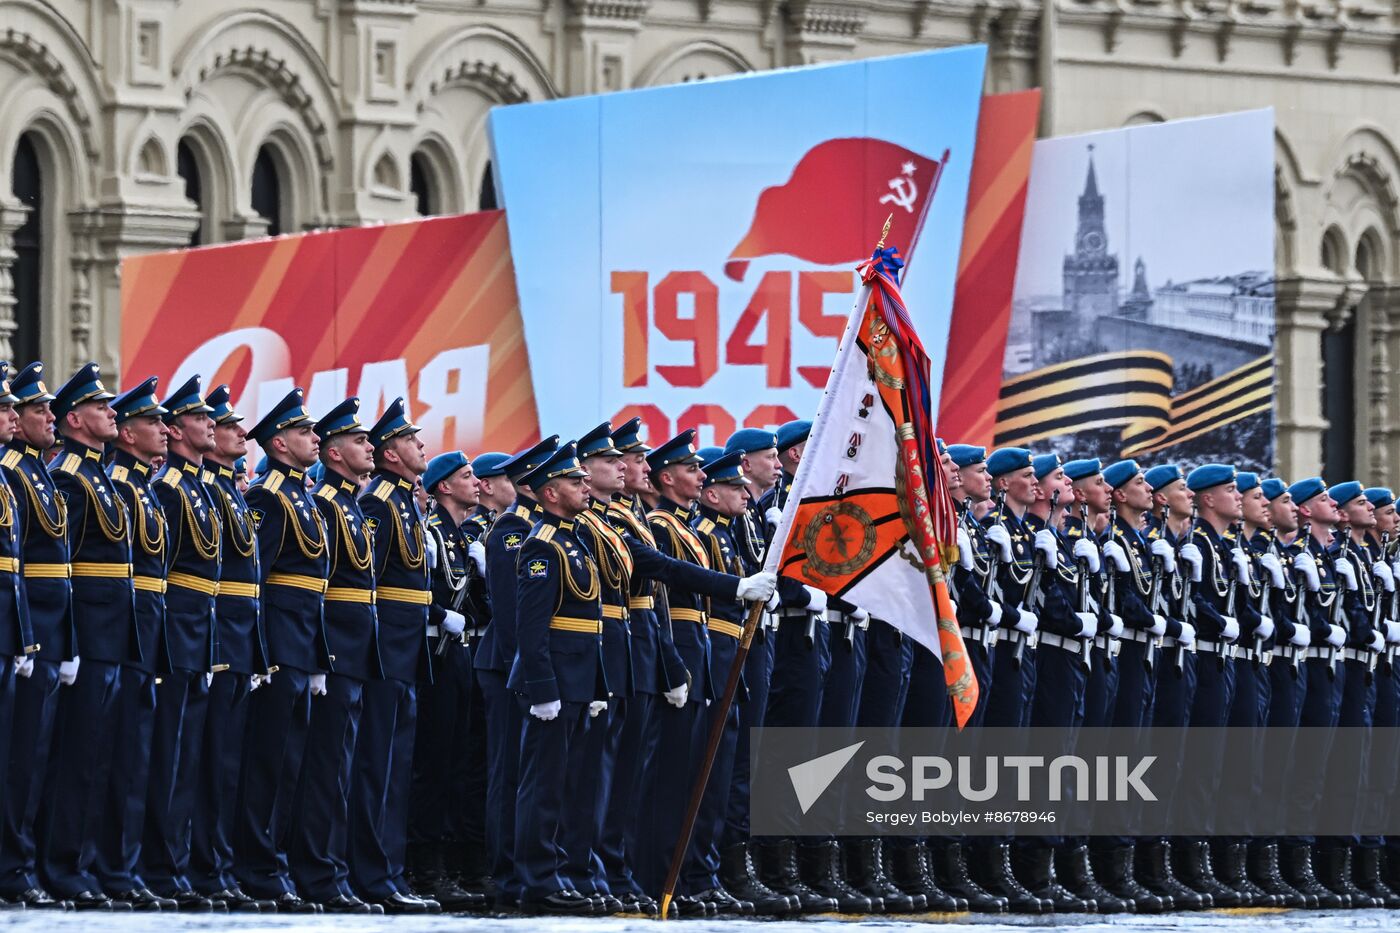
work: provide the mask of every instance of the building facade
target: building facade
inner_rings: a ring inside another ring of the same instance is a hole
[[[263,0],[0,0],[0,180],[0,317],[0,358],[50,360],[59,370],[93,357],[114,374],[120,350],[120,262],[134,253],[293,231],[355,225],[495,206],[485,115],[496,104],[664,84],[769,68],[979,42],[990,45],[988,92],[1043,87],[1042,134],[1054,135],[1265,106],[1276,107],[1278,452],[1280,471],[1296,477],[1325,468],[1375,482],[1400,476],[1400,288],[1400,8],[1380,0],[1053,0],[1047,4],[994,0]]]

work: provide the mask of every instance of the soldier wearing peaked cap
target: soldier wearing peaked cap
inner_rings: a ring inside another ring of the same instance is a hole
[[[434,503],[427,520],[427,538],[433,562],[433,605],[465,615],[467,628],[459,637],[442,631],[429,637],[435,672],[433,683],[420,685],[409,831],[409,877],[414,887],[452,911],[479,905],[487,898],[481,882],[488,870],[485,849],[486,738],[484,701],[471,664],[490,618],[486,589],[484,544],[468,537],[468,526],[479,535],[490,525],[475,522],[480,495],[472,461],[461,451],[451,451],[430,459],[422,481]],[[464,876],[473,880],[472,889],[464,888],[457,879]]]
[[[215,603],[221,569],[222,529],[216,504],[205,483],[203,457],[215,447],[211,409],[204,401],[197,375],[172,392],[162,404],[168,411],[163,417],[169,431],[167,460],[154,482],[156,496],[164,512],[169,532],[166,640],[171,672],[162,676],[159,686],[145,836],[142,850],[143,877],[154,892],[189,909],[209,909],[210,901],[195,891],[188,876],[190,827],[199,789],[209,691],[213,673],[226,667],[220,659]]]
[[[207,489],[221,523],[219,588],[215,603],[218,626],[219,663],[227,667],[212,678],[206,717],[199,794],[191,829],[190,882],[197,892],[237,912],[271,908],[270,903],[259,903],[242,891],[235,875],[233,837],[238,785],[252,692],[265,683],[269,665],[261,601],[261,574],[253,515],[239,483],[247,436],[242,417],[231,406],[228,385],[219,385],[205,398],[214,426],[214,447],[205,454],[203,475]]]
[[[21,666],[32,676],[32,655],[37,649],[29,619],[23,579],[20,574],[20,538],[16,517],[17,503],[4,470],[0,472],[0,790],[6,786],[11,754],[11,733],[14,723],[16,680]],[[18,426],[14,406],[17,400],[10,390],[11,371],[8,363],[0,363],[0,444],[9,444]]]
[[[1381,600],[1378,629],[1385,638],[1385,651],[1379,660],[1375,671],[1376,701],[1373,724],[1378,730],[1400,726],[1400,677],[1395,659],[1400,639],[1400,625],[1396,622],[1395,569],[1395,541],[1400,522],[1393,490],[1383,487],[1369,487],[1363,493],[1374,509],[1375,524],[1368,533],[1368,551],[1375,563],[1373,570],[1382,581],[1377,587]],[[1369,837],[1362,840],[1362,848],[1355,854],[1357,883],[1372,895],[1383,897],[1387,907],[1394,906],[1394,876],[1400,863],[1400,837],[1388,836],[1383,838]],[[1391,799],[1397,782],[1398,760],[1377,754],[1372,759],[1371,774],[1381,774],[1380,787],[1385,800]],[[1381,864],[1386,864],[1390,869],[1388,878],[1382,879]],[[1390,574],[1388,581],[1381,569],[1381,564]]]
[[[486,541],[487,583],[493,618],[480,644],[474,662],[486,703],[489,769],[486,810],[488,848],[493,857],[492,874],[497,887],[498,904],[518,903],[522,889],[513,869],[516,796],[519,777],[519,744],[522,722],[517,698],[507,689],[507,678],[516,653],[516,566],[520,548],[541,513],[535,493],[520,481],[549,457],[558,447],[558,435],[551,436],[499,464],[503,476],[517,490],[513,505],[496,516]]]
[[[61,691],[50,762],[52,773],[46,784],[39,842],[39,873],[51,895],[83,905],[100,905],[108,900],[94,872],[95,845],[101,818],[97,808],[114,750],[111,740],[119,717],[118,690],[121,664],[143,648],[134,642],[129,515],[102,465],[102,447],[116,436],[115,417],[108,402],[115,397],[103,386],[96,363],[82,366],[59,390],[51,406],[61,437],[60,447],[50,466],[55,488],[66,500],[72,572],[72,609],[77,635],[72,665],[87,661],[69,690]]]
[[[326,528],[326,548],[330,564],[324,611],[325,630],[334,667],[325,677],[325,693],[313,702],[288,845],[289,871],[300,895],[333,913],[369,913],[371,908],[351,888],[347,847],[348,797],[353,797],[352,768],[359,738],[364,684],[381,677],[371,536],[358,501],[359,477],[372,469],[372,451],[366,428],[358,421],[359,400],[351,397],[333,408],[315,426],[325,481],[315,486],[310,497]]]
[[[157,382],[154,376],[112,401],[117,423],[116,456],[108,472],[117,493],[126,508],[130,523],[134,595],[134,643],[140,650],[130,651],[120,670],[118,694],[119,715],[112,739],[116,750],[105,796],[94,869],[106,895],[142,910],[176,909],[176,902],[151,893],[138,873],[145,822],[152,738],[155,722],[157,676],[170,671],[165,636],[165,599],[168,538],[165,516],[155,496],[151,459],[167,452],[167,430],[161,417],[166,413],[155,393]]]
[[[266,451],[269,469],[252,484],[246,497],[255,522],[270,676],[267,683],[251,695],[234,842],[240,887],[252,897],[273,900],[279,912],[316,912],[315,904],[301,899],[287,870],[285,842],[293,802],[291,793],[302,765],[313,689],[318,694],[325,690],[325,674],[333,669],[322,616],[329,566],[326,527],[305,488],[304,471],[317,461],[319,446],[300,388],[283,397],[248,434]]]
[[[350,847],[352,880],[361,896],[384,907],[386,912],[419,913],[441,910],[437,901],[415,896],[405,877],[409,802],[417,711],[417,682],[432,683],[433,665],[428,639],[432,633],[443,637],[460,636],[466,625],[462,613],[433,604],[424,520],[415,497],[415,484],[426,468],[423,446],[400,398],[390,403],[368,434],[374,450],[374,471],[359,499],[373,535],[380,656],[384,679],[367,681],[351,798]]]
[[[55,444],[54,419],[50,404],[54,399],[42,380],[43,364],[34,361],[11,380],[10,392],[17,400],[18,428],[0,460],[17,500],[13,519],[22,543],[22,565],[34,650],[16,685],[10,761],[3,802],[4,812],[3,834],[0,838],[0,897],[32,907],[51,907],[55,902],[41,886],[36,866],[35,822],[48,770],[59,684],[72,684],[76,674],[76,641],[71,612],[71,567],[67,528],[67,509],[47,465],[47,453]]]

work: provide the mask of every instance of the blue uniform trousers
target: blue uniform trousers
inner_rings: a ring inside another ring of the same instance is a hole
[[[193,889],[187,874],[190,854],[190,831],[193,812],[199,789],[202,747],[209,692],[206,673],[180,670],[163,675],[157,689],[157,705],[153,736],[145,831],[142,845],[141,873],[150,890],[167,897]]]
[[[640,694],[630,698],[618,696],[610,701],[609,708],[590,724],[590,729],[596,729],[604,734],[601,774],[606,773],[607,779],[599,782],[594,854],[598,864],[594,878],[597,890],[616,894],[633,891],[627,844],[627,830],[637,797],[629,791],[635,779],[622,769],[632,767],[632,763],[623,760],[623,750],[630,731],[628,720],[638,712]],[[615,878],[621,881],[621,888],[613,888]]]
[[[349,810],[349,856],[352,887],[362,898],[381,901],[396,892],[411,893],[403,877],[406,854],[408,811],[416,720],[416,685],[402,681],[387,679],[363,683],[363,706],[359,735],[355,747]]]
[[[1268,720],[1272,689],[1269,668],[1251,659],[1239,658],[1234,660],[1235,674],[1235,695],[1228,719],[1228,726],[1257,727],[1265,725]]]
[[[1395,669],[1382,660],[1375,671],[1376,695],[1376,707],[1372,724],[1377,728],[1395,729],[1400,726],[1400,680]],[[1372,803],[1370,813],[1379,818],[1394,801],[1400,762],[1392,751],[1390,758],[1376,753],[1371,762],[1370,799]],[[1388,859],[1400,858],[1400,836],[1385,836],[1381,841],[1386,849]]]
[[[1093,728],[1112,726],[1118,695],[1121,688],[1122,667],[1118,659],[1102,647],[1092,647],[1091,652],[1091,668],[1087,675],[1084,694],[1084,725]],[[1123,643],[1122,648],[1126,650],[1129,643]]]
[[[1319,658],[1310,658],[1303,663],[1306,669],[1306,687],[1299,722],[1299,727],[1333,729],[1338,725],[1346,674],[1344,666],[1340,663],[1334,666]],[[1325,737],[1321,732],[1316,736],[1323,739],[1322,746],[1316,753],[1295,761],[1295,778],[1296,798],[1301,806],[1317,806],[1327,791],[1328,748]],[[1290,843],[1311,844],[1316,840],[1311,836],[1296,836],[1286,839]]]
[[[1181,651],[1174,647],[1162,651],[1159,657],[1160,670],[1156,682],[1151,724],[1159,728],[1177,728],[1189,725],[1197,686],[1197,653],[1191,649]],[[1181,660],[1181,667],[1177,667],[1177,658]]]
[[[439,654],[439,639],[430,639],[434,653],[434,683],[419,688],[417,734],[413,756],[413,788],[410,803],[409,839],[411,843],[443,844],[480,853],[485,843],[486,790],[485,717],[481,692],[472,665],[472,651],[454,637]]]
[[[83,892],[101,892],[101,886],[94,872],[94,860],[114,748],[114,736],[119,718],[120,665],[94,660],[81,665],[75,683],[60,691],[50,763],[41,809],[38,873],[46,889],[57,898],[71,898]]]
[[[0,838],[0,896],[15,895],[40,885],[37,870],[36,822],[50,755],[60,687],[57,661],[35,658],[31,676],[16,678],[10,757],[3,799],[3,834]]]
[[[686,856],[677,890],[681,893],[695,894],[717,887],[720,861],[719,844],[732,785],[733,769],[738,742],[741,704],[741,696],[737,696],[727,712],[722,735],[703,795],[689,849]],[[724,671],[724,683],[737,653],[738,639],[719,633],[711,633],[711,668],[717,675]],[[707,750],[710,733],[717,719],[717,700],[697,719],[694,740],[694,760],[698,766]]]
[[[1213,653],[1200,653],[1197,658],[1197,684],[1195,697],[1191,710],[1190,724],[1203,727],[1222,727],[1227,723],[1234,698],[1235,686],[1235,669],[1232,661]]]
[[[775,632],[770,629],[760,629],[753,639],[745,664],[744,675],[748,698],[739,708],[739,731],[735,752],[724,826],[720,841],[721,848],[747,842],[750,833],[751,755],[752,730],[762,728],[765,724],[770,685],[774,662]]]
[[[326,680],[326,696],[313,697],[303,763],[296,790],[287,847],[290,874],[300,894],[311,901],[323,902],[353,893],[349,883],[348,852],[348,802],[351,796],[351,776],[363,703],[363,682],[352,678],[329,673]]]
[[[899,725],[913,662],[913,642],[895,627],[879,619],[872,619],[865,638],[866,652],[866,669],[856,716],[856,725],[864,727],[894,727]]]
[[[1021,665],[1017,666],[1014,658],[1016,645],[1000,640],[992,654],[992,687],[986,702],[986,710],[983,722],[986,726],[1005,727],[1022,727],[1029,724],[1031,702],[1034,695],[1036,678],[1036,649],[1027,647],[1023,651]]]
[[[952,704],[948,697],[944,670],[938,656],[921,644],[913,643],[908,686],[904,696],[899,725],[904,728],[946,728],[953,720]],[[886,837],[891,846],[896,848],[913,846],[927,837],[910,835]],[[920,748],[921,755],[929,753]]]
[[[210,894],[235,888],[233,836],[239,777],[250,709],[250,675],[227,670],[215,674],[209,693],[208,711],[206,715],[198,794],[191,826],[191,846],[188,876],[192,887],[199,893]]]
[[[820,720],[823,690],[831,667],[829,624],[818,618],[812,628],[813,636],[809,642],[807,635],[808,620],[798,616],[781,620],[776,631],[775,655],[765,722],[767,727],[816,727]],[[795,829],[783,835],[795,835]]]
[[[156,698],[155,675],[136,668],[123,666],[119,674],[118,719],[114,736],[115,748],[111,773],[108,780],[94,870],[103,891],[111,896],[146,886],[138,874],[145,823],[150,761],[155,720]]]
[[[1129,640],[1122,640],[1119,656],[1115,659],[1117,675],[1116,692],[1110,702],[1109,718],[1104,723],[1085,721],[1088,726],[1138,727],[1152,724],[1157,678],[1163,664],[1172,663],[1161,650],[1149,645]],[[1099,652],[1096,648],[1093,661],[1098,664]],[[1153,661],[1152,668],[1147,667],[1149,656]]]
[[[10,759],[11,737],[14,721],[15,690],[18,677],[12,659],[0,657],[0,788],[4,788],[3,781],[7,776]],[[0,801],[0,812],[5,804]]]
[[[236,871],[241,888],[252,897],[275,898],[286,892],[297,893],[288,871],[285,837],[290,824],[296,781],[301,769],[310,716],[309,674],[284,666],[275,673],[268,684],[251,694],[239,787],[235,835]]]
[[[643,787],[642,807],[646,820],[637,827],[639,848],[632,864],[634,877],[644,892],[653,897],[659,897],[688,805],[694,777],[697,736],[706,720],[704,699],[692,696],[682,708],[675,708],[663,700],[655,706],[659,733],[650,776],[651,784]]]
[[[506,688],[506,676],[500,671],[478,670],[477,674],[486,708],[487,768],[486,815],[485,829],[492,874],[498,889],[509,899],[519,899],[520,885],[513,869],[515,817],[523,723],[518,697]]]
[[[660,705],[669,705],[656,694],[639,692],[632,697],[621,699],[619,705],[621,711],[613,786],[607,807],[599,853],[603,861],[606,881],[612,894],[642,893],[642,888],[635,876],[636,861],[651,830],[649,819],[643,818],[644,808],[638,804],[647,797],[657,763],[655,753],[660,737]]]
[[[569,790],[564,803],[557,838],[563,860],[559,871],[566,885],[586,894],[611,893],[606,880],[606,871],[598,851],[599,838],[607,802],[607,793],[614,777],[615,755],[609,756],[609,739],[615,725],[612,704],[608,708],[589,719],[571,744],[568,764]],[[619,715],[616,725],[620,728],[623,724]]]
[[[1345,670],[1342,698],[1338,712],[1338,728],[1365,729],[1368,735],[1373,723],[1376,700],[1376,687],[1373,673],[1365,662],[1349,659],[1344,662]],[[1328,787],[1328,793],[1354,802],[1356,810],[1361,806],[1359,797],[1363,776],[1369,772],[1369,748],[1363,760],[1346,769],[1342,778],[1343,786],[1338,786],[1335,773]],[[1380,837],[1350,835],[1331,838],[1331,845],[1353,845],[1364,842],[1369,848],[1380,845]]]
[[[1280,657],[1274,659],[1268,669],[1270,681],[1270,702],[1266,721],[1265,750],[1270,762],[1290,762],[1289,767],[1265,769],[1259,802],[1261,821],[1276,824],[1296,799],[1296,774],[1298,767],[1292,752],[1307,687],[1308,670],[1305,663],[1295,667],[1290,660]]]
[[[995,647],[990,648],[983,643],[964,640],[970,666],[979,689],[978,701],[967,723],[968,727],[979,727],[985,724],[988,708],[994,688],[994,665]],[[951,704],[949,724],[953,724]]]
[[[517,700],[523,724],[519,764],[519,786],[515,817],[513,869],[525,902],[537,901],[567,886],[560,874],[563,856],[558,839],[570,786],[575,776],[568,772],[572,744],[581,739],[587,728],[587,703],[563,702],[558,717],[545,722],[528,714],[529,701],[521,696]]]
[[[828,625],[827,634],[829,646],[830,664],[823,689],[818,725],[825,727],[852,727],[856,722],[867,666],[867,630],[849,623]]]

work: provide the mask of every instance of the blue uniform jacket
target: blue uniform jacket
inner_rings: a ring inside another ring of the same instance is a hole
[[[221,525],[213,502],[204,483],[200,466],[172,453],[154,482],[157,498],[165,512],[169,533],[166,635],[170,662],[175,669],[191,671],[210,671],[224,664],[219,659],[215,599],[220,570]]]
[[[366,521],[373,534],[379,632],[379,654],[385,678],[408,682],[420,679],[431,684],[433,675],[428,643],[428,624],[440,625],[445,616],[443,607],[432,605],[430,574],[426,551],[425,528],[414,497],[412,483],[394,474],[376,472],[371,477],[360,499]]]
[[[56,661],[69,660],[75,656],[77,640],[71,609],[70,554],[67,533],[67,508],[38,449],[17,438],[10,443],[0,461],[0,466],[6,470],[17,504],[17,524],[23,558],[22,565],[33,643],[40,645],[36,655],[42,659]]]
[[[261,599],[256,593],[261,580],[256,527],[252,512],[242,492],[238,489],[236,476],[230,467],[212,464],[212,482],[206,483],[221,519],[222,539],[220,589],[216,602],[218,625],[220,660],[229,670],[242,674],[263,674],[270,668]]]
[[[150,466],[125,451],[118,451],[108,472],[116,491],[126,506],[132,528],[132,554],[134,597],[135,650],[131,652],[128,665],[149,674],[163,673],[171,670],[165,634],[165,594],[169,536],[164,512],[156,499]]]
[[[323,518],[327,531],[330,566],[324,612],[326,634],[335,673],[362,681],[382,679],[384,675],[379,652],[376,604],[371,600],[376,587],[373,542],[357,497],[358,484],[327,469],[326,480],[312,491],[312,500]]]
[[[474,665],[477,669],[497,671],[504,675],[511,671],[516,651],[517,612],[516,607],[517,588],[516,581],[518,554],[534,523],[542,512],[533,500],[521,496],[514,505],[496,518],[486,539],[487,561],[487,581],[491,610],[491,622],[479,647]]]
[[[658,582],[637,568],[634,573],[630,585],[629,608],[632,663],[636,690],[643,693],[662,694],[689,682],[689,673],[676,649],[668,616],[663,625],[656,602]],[[645,562],[643,550],[656,555],[655,540],[650,528],[634,501],[619,496],[608,507],[607,516],[614,529],[623,535],[634,558],[634,565],[639,561]]]
[[[18,503],[4,471],[0,469],[0,659],[10,656],[19,657],[38,652],[29,616],[28,601],[21,569],[21,554]]]

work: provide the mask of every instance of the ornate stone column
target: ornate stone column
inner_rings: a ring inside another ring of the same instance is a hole
[[[1322,410],[1323,369],[1321,339],[1330,319],[1351,308],[1346,299],[1350,292],[1346,283],[1329,274],[1288,276],[1277,281],[1275,313],[1276,319],[1275,467],[1278,474],[1291,480],[1320,472],[1322,434],[1327,425]]]
[[[13,360],[12,336],[16,329],[14,285],[11,269],[17,257],[14,247],[14,235],[27,220],[30,208],[18,201],[0,201],[0,359]]]

